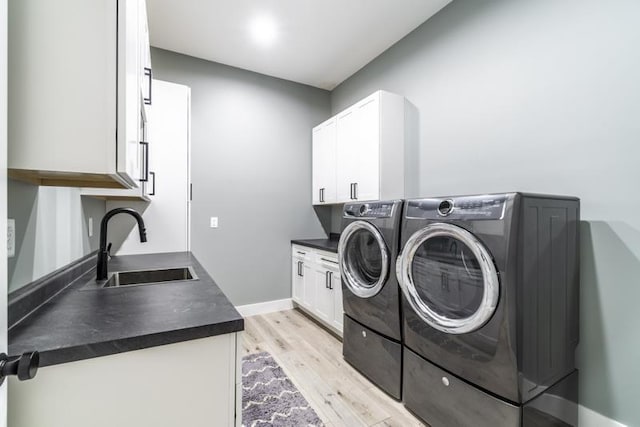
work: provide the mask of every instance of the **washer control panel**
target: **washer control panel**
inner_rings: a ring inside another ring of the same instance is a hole
[[[468,220],[487,219],[503,219],[505,208],[508,195],[500,194],[502,195],[485,195],[421,199],[408,201],[405,216],[407,218],[432,219]]]
[[[387,218],[392,216],[394,206],[394,202],[371,202],[369,203],[354,203],[345,205],[344,210],[344,216],[347,217],[370,218]]]

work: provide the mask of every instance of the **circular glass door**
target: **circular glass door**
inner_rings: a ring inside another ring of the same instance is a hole
[[[456,334],[467,333],[478,329],[488,321],[494,312],[499,299],[499,284],[498,275],[489,252],[475,236],[463,228],[451,224],[435,223],[429,225],[413,234],[407,242],[403,251],[396,264],[398,278],[402,291],[415,312],[429,325],[441,331]]]
[[[363,298],[371,297],[377,294],[383,287],[388,275],[389,257],[385,243],[379,231],[370,223],[363,221],[355,221],[348,225],[342,232],[338,247],[339,262],[341,277],[346,286],[356,295]]]

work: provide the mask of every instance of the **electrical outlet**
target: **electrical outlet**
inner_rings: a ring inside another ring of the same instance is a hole
[[[7,256],[10,258],[15,256],[15,219],[7,219]]]
[[[218,228],[218,217],[210,217],[210,228]]]
[[[89,237],[93,237],[93,219],[94,218],[90,217],[88,219],[88,235]]]

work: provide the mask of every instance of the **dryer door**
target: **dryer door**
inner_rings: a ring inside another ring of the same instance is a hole
[[[362,298],[369,298],[378,294],[386,282],[389,270],[389,252],[381,234],[373,225],[365,221],[355,221],[348,225],[342,232],[338,247],[339,265],[343,282],[353,294]]]
[[[492,316],[498,303],[499,295],[499,281],[497,272],[491,256],[487,249],[473,234],[458,226],[444,223],[433,223],[418,231],[410,237],[397,261],[396,268],[400,286],[407,300],[418,316],[434,328],[447,333],[458,334],[471,332],[483,326]]]

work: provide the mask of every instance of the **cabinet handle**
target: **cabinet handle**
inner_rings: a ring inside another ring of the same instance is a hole
[[[332,260],[322,257],[321,260],[327,262],[332,263],[337,265],[339,263],[336,261]]]
[[[142,177],[138,180],[141,182],[148,182],[149,178],[149,143],[144,141],[140,141],[140,145],[142,145],[144,149],[144,153],[143,154],[144,158],[142,166],[143,166],[143,170]]]
[[[329,284],[329,271],[326,271],[325,274],[325,288],[328,289],[329,289],[330,285]]]
[[[350,183],[350,200],[351,200],[355,199],[353,197],[353,183]]]
[[[300,261],[299,264],[300,262],[300,276],[303,277],[304,277],[304,272],[303,267],[304,263]]]
[[[302,255],[306,255],[306,253],[305,252],[297,251],[298,254]]]
[[[322,188],[318,191],[320,192],[319,196],[320,200],[320,202],[325,202],[325,188]]]
[[[152,185],[152,191],[147,195],[152,196],[156,195],[156,176],[155,172],[149,172],[149,176],[150,174],[153,178]]]
[[[327,272],[329,273],[329,280],[328,278],[329,284],[329,289],[332,290],[333,290],[332,282],[332,278],[333,272],[329,271],[331,272]]]
[[[20,381],[30,380],[35,377],[39,367],[40,358],[37,350],[32,352],[23,353],[19,358],[10,359],[5,353],[0,353],[0,385],[2,384],[7,376],[16,375]]]
[[[354,200],[357,200],[358,198],[358,183],[356,183],[358,182],[354,183]]]
[[[148,67],[144,67],[144,75],[148,78],[149,84],[149,90],[148,97],[143,98],[144,104],[149,105],[153,104],[152,103],[152,69]]]

